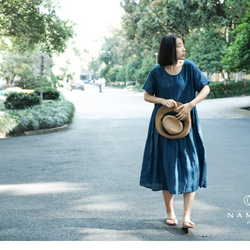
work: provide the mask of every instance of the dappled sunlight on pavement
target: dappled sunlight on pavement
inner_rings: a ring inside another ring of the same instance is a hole
[[[130,209],[132,209],[129,205],[129,204],[118,200],[114,197],[111,195],[103,194],[101,195],[95,195],[90,197],[86,197],[80,200],[76,200],[77,205],[72,208],[72,210],[77,211],[104,211],[126,211]]]
[[[69,183],[61,182],[55,182],[53,183],[34,183],[16,184],[4,185],[0,185],[0,195],[22,196],[31,195],[51,194],[55,194],[71,192],[80,191],[78,190],[83,190],[84,188],[82,184]]]

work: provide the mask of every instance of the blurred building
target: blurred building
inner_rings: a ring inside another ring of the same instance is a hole
[[[93,71],[87,70],[82,69],[80,73],[80,79],[86,82],[90,82],[89,83],[93,82]]]

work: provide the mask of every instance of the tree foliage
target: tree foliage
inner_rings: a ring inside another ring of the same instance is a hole
[[[133,40],[135,44],[139,46],[143,45],[144,48],[149,49],[153,47],[154,49],[158,48],[160,39],[167,33],[177,33],[186,36],[194,29],[198,30],[201,28],[221,27],[231,22],[229,21],[230,17],[226,14],[226,7],[224,2],[215,0],[159,0],[153,1],[143,0],[139,1],[131,0],[122,0],[122,6],[126,12],[123,18],[123,27],[126,31],[128,39]]]
[[[39,83],[38,79],[34,75],[35,68],[34,65],[34,57],[36,53],[41,51],[46,52],[50,55],[54,53],[59,53],[64,52],[67,46],[67,41],[74,35],[73,24],[67,20],[61,20],[57,14],[57,10],[59,7],[59,2],[51,0],[0,0],[0,47],[1,53],[0,72],[0,76],[4,78],[8,84],[12,84],[14,80],[19,80],[14,84],[23,88],[35,88]],[[44,77],[44,85],[52,86],[52,82],[56,79],[52,72],[52,77]]]
[[[9,38],[14,44],[18,44],[19,48],[25,49],[29,49],[35,45],[40,44],[43,51],[50,52],[63,52],[66,47],[66,41],[73,36],[73,25],[68,21],[64,21],[59,18],[56,13],[57,6],[57,1],[47,0],[8,0],[10,1],[2,0],[0,2],[0,35]]]
[[[188,56],[189,60],[196,62],[200,69],[209,73],[221,72],[223,68],[223,65],[221,61],[222,56],[225,54],[224,49],[226,42],[224,34],[220,30],[216,30],[213,28],[205,30],[195,33],[197,32],[190,33],[186,41],[186,46],[188,50]]]
[[[227,52],[227,53],[223,59],[223,62],[225,66],[228,71],[239,71],[246,70],[248,73],[250,70],[250,8],[249,8],[244,19],[243,19],[241,24],[237,26],[237,27],[233,33],[235,34],[235,39],[234,43],[230,46],[228,47]]]
[[[24,88],[33,89],[40,86],[40,81],[38,77],[34,75],[34,71],[38,71],[34,64],[34,58],[37,51],[23,51],[18,53],[15,51],[7,51],[2,54],[2,61],[0,65],[0,77],[4,78],[7,84],[12,85],[14,84],[19,87]],[[51,77],[44,77],[44,86],[48,86],[52,87],[56,80],[55,79],[53,72],[51,72]]]
[[[234,44],[234,47],[229,47],[228,53],[231,53],[228,58],[235,58],[236,48],[241,48],[241,52],[240,57],[249,58],[249,35],[249,19],[246,18],[242,21],[248,8],[248,0],[157,0],[122,0],[121,5],[125,12],[122,18],[122,34],[119,36],[115,35],[110,38],[105,40],[103,50],[99,60],[109,67],[109,69],[118,64],[123,66],[123,75],[126,80],[135,78],[141,83],[143,83],[150,68],[144,67],[147,65],[153,66],[155,62],[155,54],[158,50],[160,42],[163,36],[169,33],[177,33],[183,35],[185,40],[185,46],[187,50],[187,59],[193,60],[202,70],[211,73],[220,72],[227,66],[221,61],[225,54],[225,47]],[[239,70],[243,67],[229,67],[226,69],[235,70]],[[246,58],[243,64],[249,63]],[[236,32],[230,32],[236,29]],[[116,72],[120,70],[116,69]]]

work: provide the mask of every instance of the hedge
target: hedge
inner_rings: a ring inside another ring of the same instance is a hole
[[[26,131],[54,128],[67,124],[71,123],[74,113],[75,109],[73,103],[68,101],[61,97],[58,101],[50,100],[45,100],[42,105],[38,105],[22,110],[11,110],[7,113],[13,117],[16,117],[19,122],[17,126],[9,132],[9,135],[17,135],[22,134]]]
[[[14,109],[23,109],[39,104],[40,98],[39,100],[39,96],[35,93],[31,93],[31,94],[13,92],[8,95],[5,102],[4,101],[5,108],[13,110]]]
[[[239,83],[232,82],[229,84],[225,85],[222,83],[210,83],[210,93],[207,98],[209,99],[218,98],[230,97],[241,96],[245,96],[250,95],[250,81],[245,81],[245,85],[244,82],[237,82]]]

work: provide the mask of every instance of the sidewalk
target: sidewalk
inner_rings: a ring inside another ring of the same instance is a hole
[[[250,105],[250,96],[247,96],[243,97],[231,97],[227,98],[209,99],[204,100],[196,106],[199,113],[199,117],[202,118],[239,118],[250,117],[250,111],[244,110],[240,108],[249,107]]]

